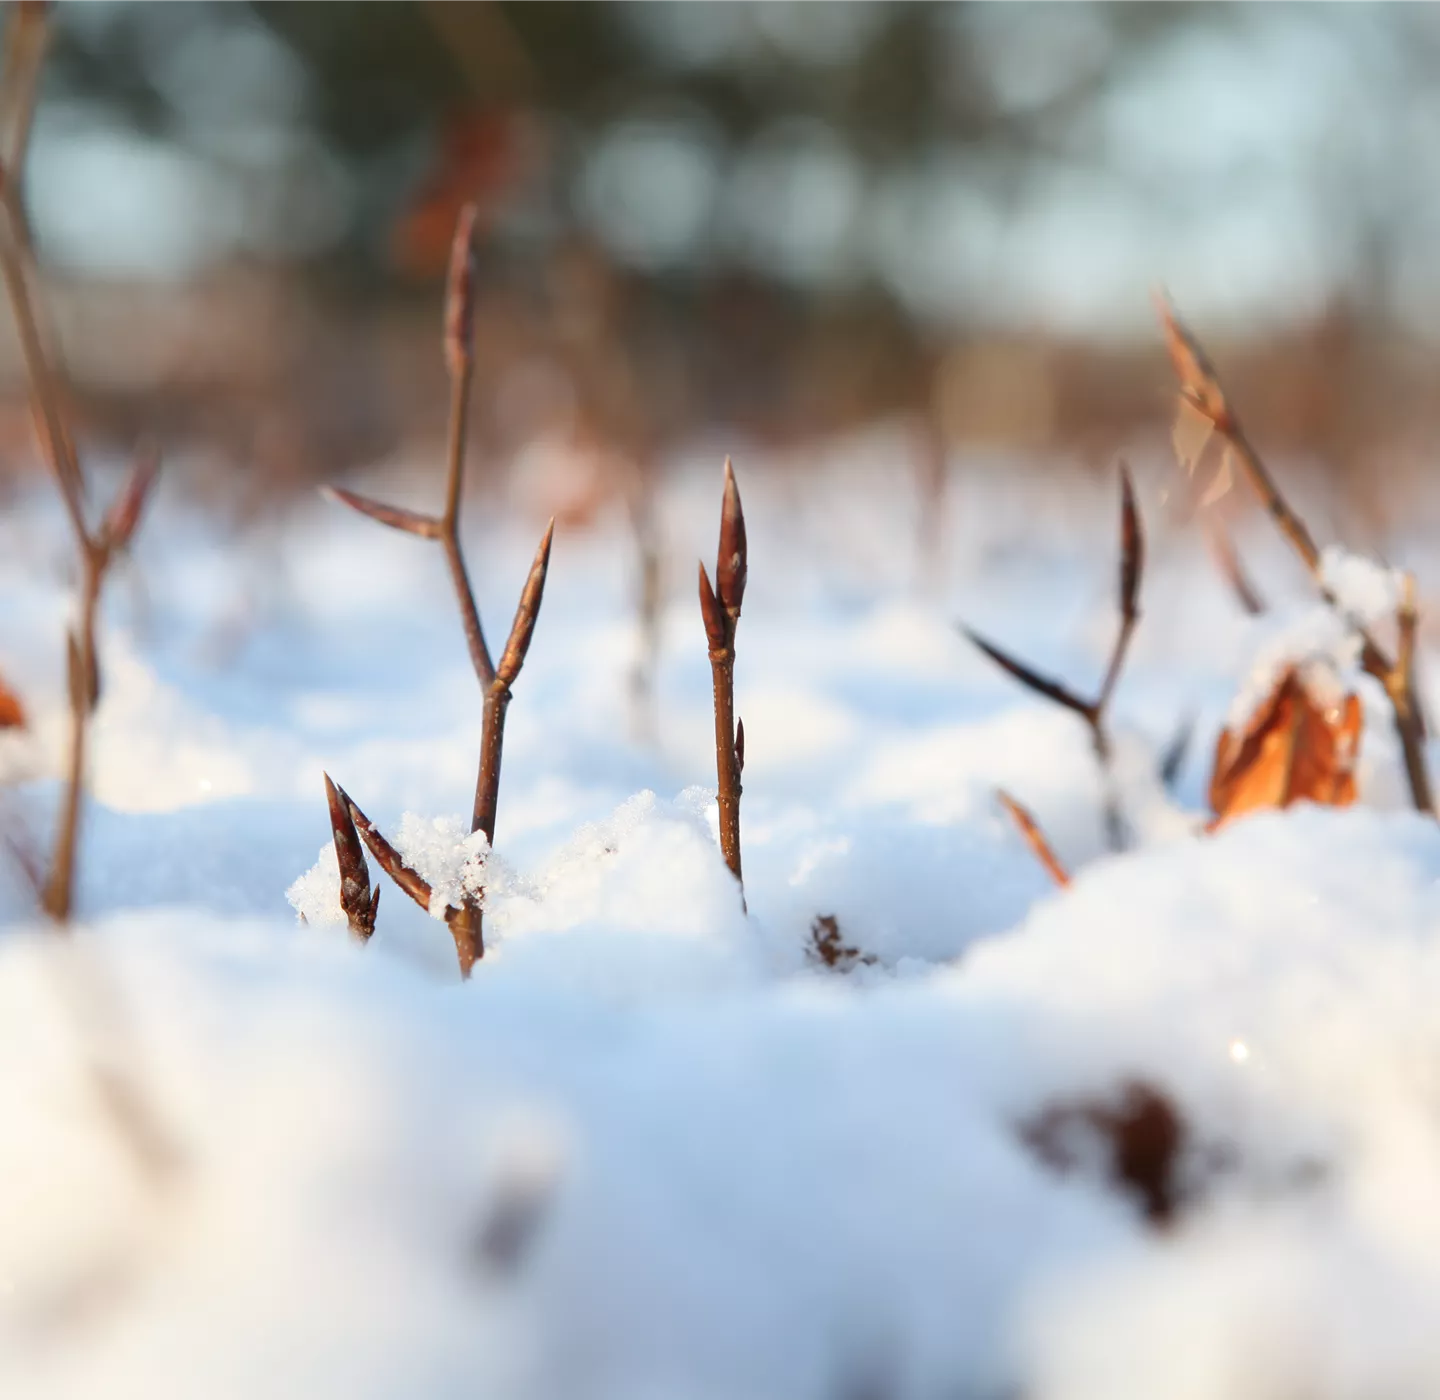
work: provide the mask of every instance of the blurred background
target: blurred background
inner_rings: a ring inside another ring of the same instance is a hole
[[[1415,5],[746,3],[110,3],[57,5],[24,184],[86,441],[123,450],[143,428],[188,463],[188,480],[251,512],[317,480],[387,460],[431,465],[445,427],[439,303],[448,242],[461,202],[479,199],[485,228],[473,469],[491,481],[542,468],[549,508],[577,522],[689,442],[753,445],[801,462],[815,446],[884,423],[930,493],[967,452],[1022,454],[1098,471],[1119,452],[1166,440],[1172,397],[1149,297],[1162,284],[1212,349],[1257,441],[1385,510],[1383,483],[1414,484],[1434,433],[1440,360],[1440,9]],[[7,316],[0,331],[0,471],[34,470],[19,358]]]

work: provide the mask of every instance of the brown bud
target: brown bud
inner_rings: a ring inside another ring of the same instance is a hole
[[[122,550],[128,546],[161,463],[158,448],[153,442],[146,440],[137,450],[133,467],[125,486],[112,504],[104,522],[102,537],[107,547]]]
[[[729,645],[728,620],[716,596],[703,562],[699,566],[699,591],[701,610],[710,650],[717,653],[727,650]]]
[[[365,942],[374,932],[376,911],[378,907],[379,887],[371,893],[368,867],[351,812],[349,798],[325,773],[324,778],[335,850],[341,879],[340,903],[352,933]]]
[[[552,517],[540,543],[522,594],[506,647],[496,671],[496,680],[505,687],[510,686],[519,674],[527,654],[540,609],[547,576],[555,523]]]
[[[716,591],[723,606],[733,619],[740,614],[747,578],[747,542],[743,510],[731,462],[728,456],[725,463],[724,494],[717,560]]]

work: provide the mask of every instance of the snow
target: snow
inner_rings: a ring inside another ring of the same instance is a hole
[[[0,889],[0,1394],[33,1397],[513,1397],[517,1400],[824,1400],[847,1394],[1154,1400],[1431,1397],[1440,1381],[1440,829],[1409,811],[1385,711],[1368,689],[1356,808],[1259,814],[1198,837],[1209,752],[1235,701],[1285,658],[1324,658],[1350,684],[1354,647],[1335,611],[1267,587],[1275,613],[1244,618],[1190,536],[1170,532],[1156,503],[1167,467],[1137,477],[1153,546],[1132,657],[1114,699],[1115,779],[1137,848],[1104,852],[1103,787],[1082,722],[1023,690],[964,643],[957,618],[1084,692],[1099,681],[1114,633],[1115,486],[1012,462],[965,462],[945,507],[953,553],[930,593],[913,556],[914,496],[884,435],[844,443],[800,478],[775,459],[734,451],[750,536],[749,589],[738,635],[737,705],[746,722],[745,903],[718,855],[708,668],[693,586],[695,557],[713,552],[722,456],[677,460],[659,509],[670,549],[652,743],[631,737],[632,562],[619,516],[557,537],[546,601],[509,713],[495,852],[467,833],[481,706],[436,551],[318,503],[299,503],[248,538],[223,542],[168,482],[106,607],[92,802],[83,834],[79,928],[63,941],[37,925],[23,881]],[[3,738],[7,816],[47,831],[63,732],[63,522],[43,494],[0,520],[0,666],[37,717],[33,735]],[[1058,1103],[1113,1103],[1138,1079],[1172,1100],[1184,1124],[1179,1218],[1156,1230],[1092,1152],[1068,1174],[1043,1163],[1022,1130]],[[484,889],[486,958],[460,983],[449,933],[388,883],[368,946],[345,935],[320,773],[330,771],[447,903]],[[472,574],[491,632],[509,619],[542,522],[481,496],[470,510]],[[1075,879],[1056,890],[995,802],[1001,785],[1032,809]],[[825,914],[869,961],[840,976],[809,956],[812,922]],[[1188,717],[1197,734],[1175,794],[1159,783],[1156,756]],[[1349,611],[1379,603],[1378,571],[1351,560],[1334,577]]]

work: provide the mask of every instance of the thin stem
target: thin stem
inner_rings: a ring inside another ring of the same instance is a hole
[[[65,785],[50,876],[43,891],[42,906],[46,913],[59,924],[67,923],[71,914],[87,744],[88,717],[96,687],[95,617],[106,557],[99,551],[85,547],[82,553],[82,573],[78,627],[78,645],[74,651],[76,673],[70,677],[70,724]]]
[[[509,688],[495,683],[486,693],[483,715],[481,756],[472,819],[472,831],[482,831],[493,845],[498,803],[498,791],[503,751],[505,719],[511,696]]]
[[[740,802],[743,790],[736,746],[736,729],[734,715],[734,646],[719,653],[711,652],[718,790],[719,832],[722,854],[731,873],[743,884],[740,835]]]

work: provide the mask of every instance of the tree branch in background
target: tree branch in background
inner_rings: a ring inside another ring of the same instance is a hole
[[[735,635],[747,579],[748,554],[743,510],[730,458],[725,459],[724,492],[714,588],[702,562],[699,568],[699,594],[712,671],[720,844],[728,868],[743,887],[739,818],[743,761],[743,724],[737,727],[734,708]]]
[[[1168,353],[1179,382],[1180,410],[1220,437],[1228,455],[1246,475],[1271,518],[1305,564],[1325,601],[1333,606],[1338,602],[1324,579],[1320,552],[1304,523],[1291,507],[1245,434],[1209,360],[1163,296],[1157,293],[1156,302]],[[1366,627],[1352,621],[1362,643],[1361,666],[1382,685],[1390,701],[1413,803],[1417,810],[1434,814],[1434,802],[1424,751],[1425,732],[1423,715],[1416,691],[1413,667],[1400,658],[1393,660],[1380,647]],[[1182,464],[1192,465],[1199,451],[1182,456]],[[1409,610],[1413,620],[1413,592]]]
[[[1121,553],[1119,583],[1121,623],[1100,689],[1094,701],[1085,699],[1061,683],[1045,677],[1016,660],[962,624],[960,631],[995,663],[1027,687],[1079,715],[1088,726],[1107,790],[1105,801],[1105,822],[1110,849],[1122,850],[1126,843],[1126,826],[1115,787],[1112,767],[1113,749],[1105,718],[1139,617],[1138,600],[1144,560],[1143,533],[1129,473],[1122,462],[1120,469],[1121,491]]]
[[[459,529],[470,391],[473,378],[473,337],[477,207],[471,203],[462,210],[453,240],[444,315],[443,347],[451,384],[444,509],[438,517],[390,506],[338,487],[322,488],[326,496],[386,526],[441,545],[455,592],[469,655],[484,696],[481,745],[471,831],[483,831],[491,844],[494,840],[505,718],[513,686],[527,655],[543,597],[555,522],[550,520],[531,567],[498,668],[492,660],[460,546]],[[397,853],[339,789],[341,817],[351,815],[372,854],[401,889],[428,909],[430,888],[402,863]],[[462,975],[468,977],[474,962],[483,956],[482,914],[478,900],[467,900],[464,909],[446,915],[456,942]],[[347,838],[332,795],[331,812],[338,854]],[[352,930],[362,937],[355,920],[364,921],[363,910],[354,914],[345,906]],[[368,918],[373,933],[373,904]],[[342,857],[342,904],[345,873]],[[333,791],[327,776],[327,795]]]
[[[59,924],[71,916],[85,768],[88,720],[99,695],[95,632],[96,614],[103,583],[113,559],[128,547],[158,468],[158,455],[150,446],[140,449],[124,488],[97,530],[87,526],[83,478],[73,437],[69,432],[55,353],[49,350],[38,309],[40,297],[18,178],[25,156],[46,38],[44,6],[23,3],[13,7],[7,30],[3,93],[0,97],[0,146],[5,164],[0,171],[0,275],[5,283],[26,368],[31,408],[41,449],[59,491],[76,543],[80,568],[78,617],[66,641],[71,717],[67,748],[65,783],[50,870],[41,894],[42,907]]]

